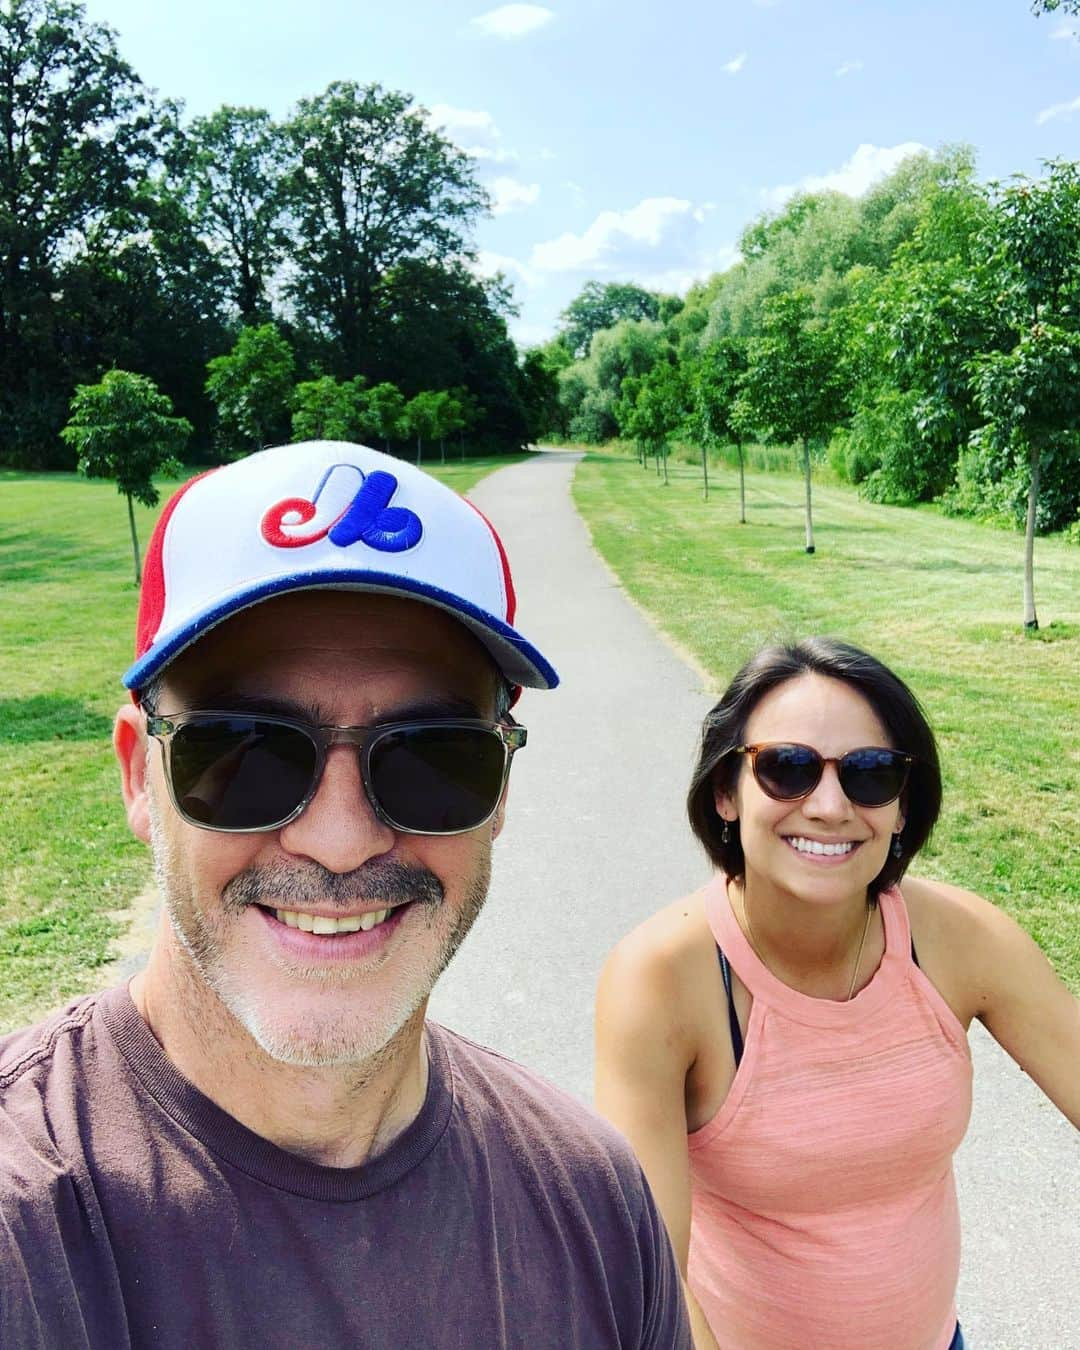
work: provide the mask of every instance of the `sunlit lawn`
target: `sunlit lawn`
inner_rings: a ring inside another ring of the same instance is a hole
[[[1032,933],[1075,989],[1080,987],[1080,549],[1055,538],[1036,543],[1036,598],[1043,629],[1033,638],[1021,631],[1022,535],[920,511],[864,503],[850,488],[815,488],[816,555],[803,552],[802,480],[773,473],[748,476],[748,524],[738,524],[736,475],[728,468],[715,469],[709,502],[702,501],[700,470],[672,462],[668,488],[629,458],[592,456],[577,471],[573,494],[599,549],[636,600],[705,667],[719,689],[757,646],[772,639],[827,632],[864,646],[896,668],[922,698],[939,737],[945,770],[946,800],[943,820],[915,870],[973,888],[1003,906]]]
[[[87,482],[72,475],[21,475],[0,472],[0,780],[4,785],[3,822],[0,831],[0,1032],[65,999],[94,986],[125,908],[149,879],[146,850],[129,835],[123,816],[109,738],[113,714],[124,695],[118,679],[131,660],[137,599],[125,501],[110,483]],[[460,491],[516,457],[452,458],[444,467],[437,462],[424,466]],[[137,530],[144,550],[157,512],[136,507]]]

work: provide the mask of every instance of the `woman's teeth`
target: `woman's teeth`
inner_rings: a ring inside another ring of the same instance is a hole
[[[384,922],[392,912],[390,907],[356,916],[344,917],[338,919],[300,912],[277,909],[273,912],[278,921],[303,931],[321,935],[367,931]]]
[[[802,837],[788,837],[787,842],[798,851],[811,854],[831,856],[847,854],[853,850],[856,844],[852,841],[847,841],[835,843],[825,843]]]

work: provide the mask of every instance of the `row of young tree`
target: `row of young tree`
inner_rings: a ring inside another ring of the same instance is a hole
[[[390,381],[369,387],[362,375],[343,382],[327,375],[293,384],[294,364],[291,349],[272,323],[242,330],[233,351],[210,361],[205,389],[217,408],[220,430],[233,455],[240,457],[288,434],[292,441],[333,440],[369,443],[380,440],[387,451],[400,452],[405,441],[422,465],[425,442],[438,444],[441,463],[446,463],[446,440],[456,435],[464,458],[464,435],[482,420],[483,410],[467,390],[422,390],[409,399]],[[133,503],[154,507],[161,499],[154,475],[181,475],[193,429],[189,419],[175,415],[171,400],[145,375],[113,368],[95,385],[78,385],[71,402],[70,418],[58,435],[74,455],[77,469],[88,477],[112,479],[127,500],[136,584],[142,575]],[[272,433],[291,419],[291,429],[279,438]]]
[[[590,284],[563,314],[561,332],[539,354],[560,385],[551,432],[595,443],[621,434],[665,463],[668,444],[679,439],[699,444],[706,476],[708,448],[734,445],[741,466],[743,445],[757,441],[799,446],[806,479],[806,549],[812,553],[811,465],[826,456],[835,470],[874,500],[907,504],[936,498],[954,513],[1012,518],[1026,529],[1024,623],[1036,627],[1031,560],[1035,532],[1068,528],[1080,538],[1080,164],[1053,160],[1037,180],[1020,175],[1002,183],[979,184],[970,150],[953,148],[911,157],[859,201],[835,192],[796,195],[781,211],[757,218],[741,236],[741,261],[691,289],[684,303],[633,287]]]
[[[275,322],[293,354],[297,377],[393,383],[408,400],[424,390],[466,388],[482,413],[473,435],[492,445],[517,445],[531,438],[537,370],[524,368],[506,329],[512,306],[508,287],[473,275],[471,230],[490,203],[468,156],[442,137],[408,95],[343,80],[300,102],[280,123],[262,109],[229,107],[186,121],[179,103],[158,97],[119,56],[112,30],[88,19],[80,0],[9,0],[0,12],[0,463],[38,468],[71,467],[71,450],[58,436],[76,385],[94,383],[111,367],[139,372],[152,379],[193,427],[193,457],[216,458],[214,409],[205,387],[207,363],[231,348],[240,329]]]

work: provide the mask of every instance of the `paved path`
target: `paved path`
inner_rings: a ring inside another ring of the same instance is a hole
[[[554,693],[526,693],[519,710],[531,739],[514,766],[507,825],[496,847],[495,877],[487,908],[432,999],[432,1015],[540,1070],[584,1100],[591,1096],[592,989],[603,957],[615,939],[662,903],[704,882],[708,869],[683,820],[682,803],[701,720],[711,701],[700,674],[678,658],[628,599],[593,550],[569,495],[577,455],[550,453],[492,474],[470,494],[500,530],[513,563],[521,627],[557,667],[566,684]],[[979,1026],[971,1035],[976,1071],[976,1099],[972,1125],[957,1162],[965,1237],[959,1307],[971,1350],[1080,1350],[1080,1145],[1076,1134]]]

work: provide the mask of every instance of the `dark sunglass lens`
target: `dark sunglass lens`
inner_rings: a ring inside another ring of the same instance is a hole
[[[895,800],[900,794],[906,780],[908,768],[906,761],[896,752],[886,748],[866,748],[854,751],[843,757],[840,768],[840,779],[842,788],[851,801],[864,806],[880,806]]]
[[[498,802],[503,781],[506,751],[497,733],[480,728],[431,726],[390,730],[372,743],[368,764],[372,790],[385,816],[398,827],[420,833],[454,833],[474,828],[490,816]]]
[[[764,791],[780,800],[793,800],[808,794],[819,781],[822,770],[822,759],[811,747],[792,744],[766,747],[757,753],[755,766],[757,778]]]
[[[170,769],[174,794],[179,809],[194,822],[211,828],[242,831],[266,828],[282,821],[294,811],[310,789],[316,765],[316,746],[299,729],[251,717],[197,719],[184,723],[170,741]]]

